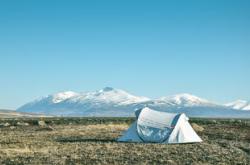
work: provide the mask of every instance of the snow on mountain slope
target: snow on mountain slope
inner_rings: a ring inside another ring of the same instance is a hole
[[[122,90],[118,89],[114,89],[110,87],[106,87],[98,91],[92,92],[83,93],[67,92],[63,92],[47,96],[41,99],[38,99],[32,102],[28,103],[17,109],[17,111],[28,112],[34,112],[47,114],[54,115],[59,115],[63,114],[69,115],[69,114],[73,115],[82,114],[87,114],[85,113],[91,114],[97,111],[101,113],[103,109],[107,109],[111,110],[112,108],[117,107],[117,109],[121,109],[121,107],[128,106],[131,104],[138,104],[142,102],[148,101],[149,99],[145,97],[141,97],[132,95]]]
[[[63,92],[55,94],[51,96],[53,104],[54,103],[59,103],[68,99],[79,95],[80,94],[70,91],[65,91],[67,92]]]
[[[239,100],[229,103],[225,104],[225,106],[235,109],[242,110],[250,110],[250,102],[243,100]]]
[[[115,89],[110,87],[106,87],[98,91],[93,92],[83,93],[79,95],[76,97],[74,97],[70,100],[68,101],[81,103],[88,102],[100,103],[109,104],[113,104],[124,105],[142,102],[150,100],[148,99],[150,98],[135,96],[130,94],[125,91],[119,89]]]
[[[250,110],[250,104],[249,104],[242,109],[243,110]]]
[[[167,97],[163,97],[159,99],[151,99],[144,97],[135,96],[125,91],[118,89],[114,89],[110,87],[105,88],[94,92],[77,93],[69,91],[70,92],[63,92],[51,95],[28,103],[17,109],[17,111],[22,112],[37,113],[49,115],[68,116],[134,116],[134,110],[137,108],[148,107],[153,108],[160,111],[164,111],[178,113],[186,113],[188,116],[195,117],[246,117],[250,118],[250,111],[241,111],[233,109],[234,107],[216,104],[207,100],[188,94],[181,94]]]
[[[170,105],[187,106],[192,106],[209,105],[215,105],[214,103],[207,101],[209,100],[202,99],[196,96],[190,94],[184,93],[185,94],[180,94],[172,96],[167,97],[163,97],[158,100],[160,100],[170,104]]]

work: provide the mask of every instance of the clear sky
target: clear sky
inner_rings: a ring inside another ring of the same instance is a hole
[[[97,90],[106,86],[110,86],[127,90],[133,94],[146,96],[152,98],[180,93],[190,93],[220,103],[241,99],[250,100],[250,0],[182,0],[159,0],[155,1],[141,0],[95,0],[83,1],[43,0],[39,1],[29,0],[1,0],[0,5],[0,108],[9,108],[14,109],[35,98],[55,92],[68,90],[79,91],[90,91]]]

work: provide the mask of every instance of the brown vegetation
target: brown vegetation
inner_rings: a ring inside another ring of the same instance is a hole
[[[194,119],[190,122],[197,127],[205,129],[198,133],[204,141],[203,143],[189,144],[178,144],[174,145],[156,144],[117,143],[116,140],[129,125],[133,120],[132,118],[111,119],[111,118],[53,118],[45,120],[46,126],[39,126],[39,119],[19,119],[15,120],[7,119],[1,119],[0,121],[3,125],[0,129],[0,164],[249,164],[250,160],[250,120],[206,120]]]

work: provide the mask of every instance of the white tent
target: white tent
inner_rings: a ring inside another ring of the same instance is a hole
[[[156,111],[149,108],[145,108],[136,111],[136,115],[137,119],[123,135],[123,136],[118,139],[118,141],[123,142],[138,142],[161,143],[189,143],[202,142],[201,138],[198,136],[191,126],[188,121],[188,117],[184,114],[178,114],[162,112]]]

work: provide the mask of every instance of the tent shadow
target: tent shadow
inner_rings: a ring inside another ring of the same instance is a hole
[[[149,144],[153,145],[155,144],[160,145],[158,144],[167,145],[163,143],[157,143],[147,142],[141,143],[129,141],[124,142],[122,141],[117,141],[117,139],[109,139],[93,138],[76,137],[58,137],[54,139],[56,142],[65,143],[76,143],[78,142],[83,143],[87,142],[104,143],[113,143],[130,144],[137,144],[142,145]],[[170,145],[180,145],[195,144],[193,143],[181,143],[177,144],[167,144]]]
[[[92,138],[76,137],[57,137],[59,138],[55,138],[56,143],[57,142],[64,143],[68,143],[83,142],[99,142],[106,143],[117,142],[117,139],[106,139]]]

